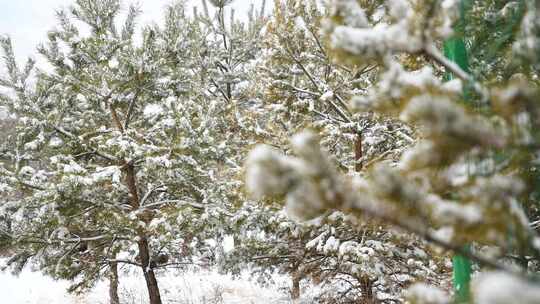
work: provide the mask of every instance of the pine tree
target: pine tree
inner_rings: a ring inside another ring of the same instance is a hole
[[[227,231],[227,220],[233,211],[238,182],[232,178],[240,168],[235,146],[245,144],[242,137],[235,137],[242,122],[238,117],[244,92],[240,84],[258,50],[253,42],[262,25],[262,12],[245,24],[232,19],[231,30],[226,30],[222,19],[187,15],[181,2],[167,7],[164,26],[153,25],[142,28],[142,41],[138,43],[135,36],[138,9],[131,6],[121,28],[116,28],[121,3],[116,0],[79,0],[70,12],[58,11],[59,26],[48,33],[49,42],[39,47],[39,53],[46,58],[53,70],[35,70],[31,61],[21,70],[16,63],[9,38],[2,39],[5,63],[9,74],[0,84],[12,92],[2,96],[2,103],[17,117],[15,145],[7,146],[9,158],[0,166],[1,191],[7,195],[21,194],[12,204],[17,219],[7,237],[15,251],[8,264],[20,271],[29,260],[37,263],[40,269],[51,276],[75,281],[69,291],[82,292],[107,275],[111,286],[111,303],[118,303],[118,264],[139,267],[146,281],[150,303],[163,303],[156,276],[159,271],[168,267],[211,263],[214,257],[207,239],[221,240]],[[91,29],[87,36],[72,20],[81,21]],[[215,48],[222,43],[229,46]]]
[[[537,204],[535,197],[537,178],[529,169],[537,167],[534,163],[538,137],[535,131],[538,118],[537,90],[533,84],[538,78],[532,69],[524,75],[507,80],[498,78],[494,85],[489,78],[474,77],[445,58],[437,48],[440,41],[453,35],[452,26],[457,20],[459,3],[454,1],[360,1],[336,0],[330,7],[330,17],[325,28],[326,38],[336,59],[346,64],[363,64],[374,61],[382,64],[383,70],[372,87],[349,100],[353,111],[373,111],[391,117],[396,117],[418,130],[420,140],[403,155],[397,165],[377,164],[358,174],[340,174],[319,143],[319,137],[311,132],[300,133],[291,139],[294,156],[284,155],[272,148],[261,146],[252,151],[247,162],[247,183],[252,193],[260,196],[285,197],[287,211],[296,218],[307,220],[337,210],[364,221],[376,218],[383,224],[388,224],[419,236],[439,247],[467,256],[482,267],[499,272],[481,275],[473,292],[476,303],[519,301],[523,303],[533,303],[538,300],[538,288],[527,273],[528,265],[518,271],[502,262],[514,256],[527,256],[526,260],[536,260],[538,255],[537,238],[523,209],[524,205]],[[500,58],[488,70],[490,75],[504,75],[516,70],[509,63],[524,59],[532,68],[537,65],[537,25],[532,16],[538,16],[538,7],[530,0],[515,39],[505,40],[512,44],[511,53],[504,53],[505,47],[497,51]],[[445,303],[449,301],[439,292],[425,293],[425,286],[416,285],[409,290],[408,297],[414,303]],[[494,296],[486,286],[497,281],[514,280],[515,288]],[[438,76],[441,68],[461,79],[443,83]],[[500,3],[482,1],[477,8],[486,11],[500,9]],[[475,103],[463,103],[463,86],[470,88]],[[488,245],[499,253],[488,257],[484,252]],[[476,244],[473,252],[464,250],[464,245],[472,242]],[[504,150],[503,160],[494,158],[496,150]],[[472,70],[487,69],[474,64]]]
[[[329,46],[321,33],[322,25],[327,15],[315,1],[290,1],[276,1],[274,10],[268,24],[264,42],[265,47],[258,76],[254,84],[259,93],[261,106],[267,114],[260,119],[267,134],[266,143],[290,153],[290,146],[284,139],[307,127],[319,131],[322,143],[332,156],[332,162],[346,172],[353,172],[379,161],[393,162],[414,139],[413,130],[399,121],[370,113],[353,114],[345,102],[353,96],[360,93],[376,79],[379,63],[373,62],[358,65],[337,63],[332,60]],[[390,231],[381,231],[378,222],[369,222],[356,227],[342,212],[329,212],[320,219],[307,225],[299,225],[282,215],[280,203],[263,199],[264,209],[249,207],[248,216],[239,218],[241,246],[231,253],[231,265],[240,262],[237,256],[248,256],[245,260],[264,281],[274,269],[291,276],[291,293],[293,298],[299,296],[299,281],[307,285],[310,280],[322,286],[320,294],[315,296],[319,302],[344,303],[351,301],[374,301],[378,293],[386,295],[388,301],[398,301],[400,293],[399,285],[412,280],[440,281],[443,276],[427,267],[445,268],[446,257],[433,259],[420,240]],[[248,188],[256,187],[257,179],[251,179],[248,170],[247,183]],[[297,189],[308,198],[313,189]],[[321,210],[313,208],[305,211],[318,215]],[[389,260],[388,254],[399,256]],[[424,271],[415,271],[419,264]],[[274,170],[266,166],[263,171]]]
[[[167,6],[162,24],[138,26],[139,9],[133,5],[123,13],[120,0],[78,0],[70,10],[57,12],[58,26],[48,33],[48,41],[37,49],[49,66],[40,70],[30,58],[23,67],[16,62],[9,37],[1,37],[0,45],[7,74],[0,77],[0,107],[7,108],[13,119],[2,120],[0,150],[0,245],[10,256],[8,264],[16,273],[31,262],[51,277],[72,280],[71,292],[84,292],[100,280],[108,278],[110,303],[120,303],[118,288],[125,265],[143,273],[151,304],[168,302],[158,285],[158,275],[170,268],[216,267],[236,275],[247,269],[266,285],[277,271],[290,277],[290,298],[317,303],[450,303],[450,254],[458,254],[473,260],[477,272],[472,287],[472,303],[537,303],[540,295],[537,279],[540,251],[537,232],[539,226],[539,134],[540,8],[537,1],[333,0],[323,7],[319,1],[275,0],[272,16],[266,18],[264,6],[251,9],[245,21],[237,17],[228,0],[202,0],[202,8],[188,12],[184,1]],[[464,70],[443,55],[443,42],[461,36],[470,56],[470,70]],[[235,249],[225,254],[221,242],[232,235]],[[319,285],[313,295],[302,294],[309,285]],[[493,284],[508,286],[508,290],[493,290]]]
[[[0,109],[0,160],[6,160],[12,157],[9,153],[8,147],[14,143],[15,134],[13,131],[13,127],[15,124],[14,119],[8,115],[7,111]],[[0,202],[1,209],[0,214],[0,231],[4,231],[0,235],[0,247],[3,250],[9,250],[9,239],[5,236],[11,232],[13,210],[10,207],[12,199],[16,199],[16,197],[11,197],[3,196]]]

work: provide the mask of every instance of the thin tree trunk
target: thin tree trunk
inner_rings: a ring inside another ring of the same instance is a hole
[[[141,260],[142,268],[148,291],[150,302],[150,304],[162,304],[159,287],[153,270],[154,266],[150,259],[150,255],[148,243],[146,236],[140,236],[140,240],[138,242],[139,255]]]
[[[162,304],[159,287],[153,269],[155,265],[151,262],[150,251],[147,236],[143,229],[139,227],[138,232],[139,239],[137,242],[140,260],[148,291],[150,301],[149,304]],[[140,205],[136,182],[136,173],[133,164],[127,163],[125,168],[126,172],[126,180],[131,199],[131,205],[134,209],[138,209]]]
[[[355,170],[356,172],[360,172],[361,171],[363,167],[362,160],[363,155],[362,140],[362,134],[360,131],[357,135],[354,145],[354,148],[355,154],[354,158],[356,162],[355,166]]]
[[[377,303],[377,301],[373,295],[373,283],[375,282],[368,277],[367,276],[363,276],[360,280],[361,285],[362,297],[362,302],[360,303],[367,304],[373,304]]]
[[[120,304],[120,302],[118,292],[119,279],[118,272],[118,264],[116,263],[110,263],[109,268],[109,300],[110,304]]]
[[[162,304],[159,287],[153,269],[155,265],[151,263],[149,246],[146,232],[140,227],[137,232],[139,240],[137,242],[140,260],[148,291],[150,303],[148,304]],[[125,182],[129,192],[130,204],[133,210],[139,209],[140,205],[140,200],[137,185],[136,171],[133,163],[121,159],[121,165],[125,173]],[[112,103],[109,105],[111,112],[113,122],[121,133],[125,131],[117,113]],[[148,223],[151,219],[141,219]]]
[[[291,297],[294,303],[300,298],[300,274],[299,276],[297,272],[294,272],[292,275],[292,280]]]

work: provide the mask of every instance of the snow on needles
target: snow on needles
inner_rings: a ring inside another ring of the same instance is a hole
[[[148,118],[152,118],[161,114],[165,111],[164,110],[162,106],[157,104],[148,104],[144,109],[143,113],[145,118],[150,119]]]

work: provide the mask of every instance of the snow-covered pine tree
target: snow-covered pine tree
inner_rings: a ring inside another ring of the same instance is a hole
[[[337,0],[330,3],[330,18],[325,27],[332,54],[342,63],[363,64],[374,61],[382,65],[383,71],[370,89],[351,98],[350,104],[353,111],[373,111],[402,120],[418,129],[421,140],[403,155],[396,167],[378,163],[360,174],[343,174],[338,172],[314,133],[307,132],[294,136],[291,142],[294,156],[285,155],[267,146],[255,148],[247,161],[247,185],[254,194],[285,198],[287,210],[295,217],[306,220],[337,210],[364,220],[380,219],[381,223],[392,225],[415,234],[440,247],[469,257],[484,270],[491,269],[497,271],[479,275],[473,289],[474,303],[502,303],[506,302],[535,303],[540,297],[539,289],[528,272],[534,271],[538,253],[538,236],[530,227],[530,220],[523,211],[523,205],[537,205],[537,169],[539,105],[536,99],[538,77],[536,69],[523,70],[524,74],[505,79],[498,78],[495,86],[484,78],[469,74],[445,58],[437,48],[441,41],[451,36],[459,7],[459,1],[371,1]],[[538,21],[539,9],[537,1],[524,1],[517,36],[511,39],[511,52],[498,51],[498,56],[507,56],[498,62],[514,62],[518,59],[532,67],[538,67]],[[439,291],[428,291],[423,285],[415,285],[407,292],[411,303],[448,303],[448,299]],[[478,65],[472,69],[488,70],[489,75],[504,75],[510,72],[495,69],[511,69],[513,65],[495,64],[490,68]],[[463,102],[462,86],[469,87],[480,108]],[[517,268],[509,267],[502,261],[523,256],[529,263]],[[475,7],[486,12],[501,9],[498,3],[485,1]],[[444,69],[461,80],[442,84],[439,69]],[[513,287],[495,292],[490,286],[511,281]],[[464,244],[471,243],[477,244],[472,252],[463,249]],[[504,157],[497,159],[493,157],[497,150],[504,150]],[[491,255],[486,255],[485,246],[489,246]]]
[[[247,101],[241,84],[257,51],[256,37],[263,24],[262,10],[245,23],[234,20],[224,25],[214,18],[188,15],[181,1],[166,9],[164,26],[152,25],[143,28],[140,43],[135,35],[138,9],[130,6],[124,23],[119,27],[120,2],[116,0],[78,0],[70,12],[58,11],[59,26],[48,33],[48,43],[39,47],[39,53],[47,59],[52,69],[36,71],[31,60],[22,70],[16,63],[9,38],[2,38],[2,46],[8,77],[1,79],[1,85],[11,91],[1,96],[2,104],[17,117],[15,143],[7,148],[0,170],[1,195],[21,195],[19,199],[8,202],[15,214],[11,232],[3,234],[15,250],[8,264],[18,271],[29,261],[35,262],[42,271],[54,277],[72,280],[71,291],[83,291],[108,274],[111,279],[111,303],[117,303],[117,264],[137,266],[146,280],[150,304],[163,303],[155,273],[161,269],[210,262],[215,249],[208,240],[218,241],[228,231],[226,221],[234,210],[235,194],[238,190],[238,180],[231,178],[241,169],[235,144],[244,144],[241,134],[243,123],[241,103]],[[225,50],[217,45],[229,44]]]
[[[14,124],[14,119],[2,108],[0,108],[0,160],[6,160],[10,158],[8,146],[13,145],[15,139]],[[9,249],[9,239],[5,236],[11,232],[12,214],[12,210],[10,207],[10,201],[16,198],[5,195],[0,200],[0,206],[2,206],[2,210],[0,213],[0,231],[5,232],[0,234],[0,251],[2,252]]]
[[[259,119],[267,134],[265,142],[287,152],[291,150],[286,138],[307,127],[319,130],[323,144],[331,154],[333,163],[346,172],[352,172],[377,161],[397,159],[405,147],[413,143],[414,132],[406,125],[395,120],[367,113],[352,114],[346,102],[350,97],[365,91],[376,78],[379,62],[369,62],[361,65],[336,63],[332,61],[329,47],[321,33],[322,23],[327,16],[324,9],[314,1],[275,1],[274,11],[269,21],[264,39],[264,47],[258,74],[253,85],[259,93],[260,106],[266,114]],[[269,279],[268,273],[276,269],[289,275],[292,281],[291,296],[298,298],[300,282],[308,286],[310,280],[321,284],[320,293],[314,296],[320,302],[372,301],[379,295],[389,302],[400,299],[401,285],[413,280],[442,281],[444,276],[439,275],[445,268],[445,257],[432,259],[422,241],[390,230],[381,230],[379,223],[370,221],[357,226],[345,215],[340,212],[328,213],[320,220],[308,225],[298,225],[283,215],[280,205],[271,200],[260,200],[264,206],[246,206],[246,216],[238,218],[242,229],[238,229],[239,246],[230,254],[233,266],[239,267],[238,262],[247,262],[263,280]],[[313,191],[304,188],[306,197]],[[313,207],[313,213],[321,212]]]

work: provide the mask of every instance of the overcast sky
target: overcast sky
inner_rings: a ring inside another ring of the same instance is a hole
[[[0,35],[5,34],[11,36],[16,54],[19,62],[24,61],[28,56],[36,54],[35,49],[37,44],[46,40],[46,32],[56,25],[55,10],[63,7],[67,7],[72,4],[75,0],[0,0]],[[171,2],[171,0],[122,0],[124,10],[132,3],[139,3],[143,12],[138,21],[143,24],[161,20],[163,7]],[[253,2],[256,6],[261,6],[262,0],[236,0],[232,3],[237,12],[246,12]],[[201,0],[188,0],[188,5],[198,5]]]

